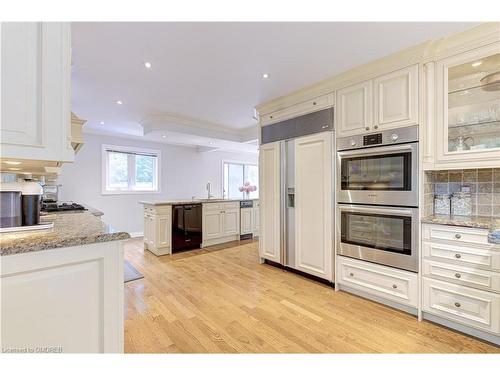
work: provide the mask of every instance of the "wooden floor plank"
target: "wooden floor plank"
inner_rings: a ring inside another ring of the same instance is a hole
[[[143,250],[142,238],[127,241],[125,245],[125,258],[146,277],[125,284],[125,350],[129,353],[500,353],[500,348],[429,322],[420,322],[413,316],[344,292],[335,292],[332,287],[282,269],[259,263],[258,243],[254,241],[243,241],[160,257]]]

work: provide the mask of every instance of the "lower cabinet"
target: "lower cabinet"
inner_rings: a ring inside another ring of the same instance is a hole
[[[172,223],[171,218],[171,205],[160,206],[148,205],[144,205],[144,247],[156,255],[163,255],[171,253],[171,227]]]
[[[337,256],[337,283],[341,286],[346,286],[373,296],[378,297],[412,307],[417,307],[418,295],[418,281],[416,273],[401,270],[372,263],[346,257]]]
[[[239,201],[233,201],[235,202],[215,203],[204,203],[202,207],[202,247],[204,247],[231,241],[239,239],[240,231],[240,212]]]
[[[422,224],[423,237],[422,248],[422,309],[425,313],[430,314],[444,320],[444,324],[457,323],[461,326],[454,328],[466,331],[471,328],[478,330],[475,334],[481,337],[481,331],[497,337],[500,343],[500,246],[487,243],[488,230],[478,228],[467,228],[448,225]],[[491,340],[498,340],[486,337],[482,337]]]
[[[92,244],[2,256],[1,279],[1,347],[3,352],[17,348],[31,350],[35,353],[55,351],[65,353],[122,353],[124,349],[124,303],[123,246],[121,241],[112,241]]]
[[[252,210],[252,228],[254,238],[259,236],[260,227],[259,222],[260,224],[260,205],[259,201],[254,201],[254,206]]]

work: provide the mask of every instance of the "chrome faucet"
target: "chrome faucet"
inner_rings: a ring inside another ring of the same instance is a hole
[[[208,194],[208,199],[210,199],[214,197],[215,196],[211,195],[211,184],[209,181],[206,185],[206,187]]]

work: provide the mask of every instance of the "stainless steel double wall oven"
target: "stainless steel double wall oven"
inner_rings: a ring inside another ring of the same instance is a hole
[[[418,270],[418,185],[418,127],[414,126],[364,135],[341,138],[337,139],[337,199],[338,203],[337,228],[338,254],[415,272]]]

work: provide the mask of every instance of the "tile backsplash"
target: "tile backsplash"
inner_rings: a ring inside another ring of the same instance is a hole
[[[466,186],[470,187],[472,198],[472,215],[500,217],[500,168],[472,169],[457,170],[429,171],[424,173],[424,215],[429,215],[433,213],[433,199],[435,194],[451,194],[460,190],[462,186]]]

